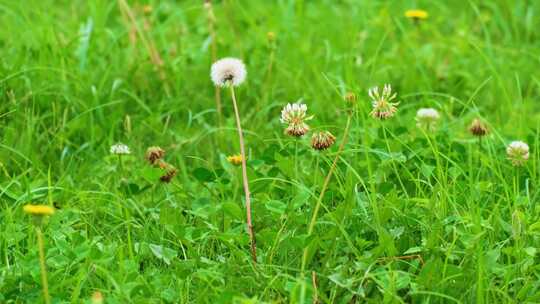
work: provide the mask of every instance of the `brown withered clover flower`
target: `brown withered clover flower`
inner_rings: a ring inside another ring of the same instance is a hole
[[[487,135],[488,131],[487,126],[483,123],[477,118],[475,119],[474,119],[469,128],[470,133],[475,136],[480,137]]]
[[[321,131],[323,132],[317,132],[313,134],[311,144],[312,148],[319,151],[328,149],[330,147],[335,143],[335,136],[333,136],[330,132],[326,131]]]
[[[149,165],[156,165],[163,158],[165,154],[165,150],[157,146],[153,146],[148,148],[145,155],[145,159],[151,164]]]

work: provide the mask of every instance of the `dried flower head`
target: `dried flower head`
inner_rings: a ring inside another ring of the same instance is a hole
[[[111,154],[122,155],[126,155],[131,153],[131,152],[128,146],[122,143],[118,143],[113,145],[110,147],[110,152]]]
[[[36,205],[28,204],[23,207],[23,211],[28,214],[39,216],[49,216],[54,214],[55,210],[53,207],[46,205]]]
[[[440,116],[439,112],[435,109],[431,108],[422,108],[417,111],[416,118],[417,126],[424,129],[431,131],[434,131],[436,127],[437,121],[439,120]]]
[[[323,150],[327,149],[332,146],[335,142],[335,136],[333,136],[330,132],[326,131],[321,131],[323,132],[317,132],[313,134],[311,144],[312,148],[316,150]]]
[[[383,120],[392,117],[397,111],[397,107],[399,104],[399,102],[391,102],[397,97],[397,93],[392,94],[392,90],[390,84],[385,84],[381,94],[378,87],[374,87],[369,89],[368,93],[372,100],[372,105],[373,109],[370,113],[372,117]]]
[[[347,92],[344,96],[345,101],[351,103],[355,103],[357,99],[357,98],[355,94],[351,92]]]
[[[227,161],[232,164],[237,166],[242,164],[242,155],[240,154],[237,155],[232,155],[227,157]]]
[[[291,136],[301,137],[306,134],[309,130],[309,126],[305,122],[313,118],[313,116],[307,116],[307,105],[300,103],[296,103],[292,104],[288,103],[283,109],[282,108],[280,121],[285,124],[289,126],[285,129],[285,133]]]
[[[473,136],[481,137],[485,136],[488,132],[487,126],[478,119],[474,119],[469,128],[469,130]]]
[[[165,154],[165,150],[157,146],[153,146],[148,148],[145,155],[145,159],[152,165],[156,165],[157,162],[163,158]]]
[[[423,19],[427,19],[428,18],[428,14],[427,11],[423,10],[418,10],[408,10],[405,12],[405,16],[416,21]]]
[[[238,86],[243,83],[245,79],[247,74],[246,69],[244,63],[240,59],[232,58],[224,58],[217,61],[212,65],[211,70],[211,78],[215,85],[220,87],[224,87],[230,85],[234,86]]]
[[[529,147],[525,142],[521,141],[513,141],[508,145],[506,150],[508,158],[512,163],[515,166],[523,166],[525,163],[529,158]]]
[[[165,183],[169,183],[175,177],[177,173],[177,169],[173,166],[169,164],[164,162],[160,162],[160,164],[161,168],[166,172],[160,177],[160,181]]]

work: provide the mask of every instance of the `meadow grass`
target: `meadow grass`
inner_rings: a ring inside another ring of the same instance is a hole
[[[98,291],[108,303],[540,303],[540,223],[539,218],[540,62],[540,1],[385,1],[341,0],[214,1],[210,20],[202,1],[104,1],[0,0],[0,237],[0,303],[39,303],[43,301],[38,240],[44,239],[49,292],[53,303],[89,303]],[[240,154],[234,112],[228,90],[215,90],[209,75],[213,60],[230,56],[243,59],[248,71],[246,82],[235,89],[245,140],[254,229],[257,240],[257,263],[252,262],[240,167],[227,162],[227,156]],[[308,105],[311,132],[329,130],[338,143],[324,152],[310,149],[311,134],[298,139],[285,135],[278,117],[284,104],[300,101]],[[400,103],[395,116],[383,121],[372,118],[368,88],[391,83]],[[165,161],[178,170],[170,183],[160,182],[161,169],[150,166],[144,158],[147,147],[159,146],[166,150]],[[529,144],[530,158],[523,167],[514,167],[505,154],[506,144],[519,139]],[[57,210],[37,230],[22,209],[28,203],[52,205]],[[428,107],[437,109],[441,116],[434,132],[416,127],[416,110]],[[469,133],[468,127],[478,117],[488,125],[489,134],[480,140]],[[406,9],[424,8],[430,17],[416,22],[404,16]],[[124,142],[132,153],[121,157],[108,153],[112,144]],[[351,117],[350,133],[341,153],[338,147],[343,140],[349,113]],[[335,168],[322,195],[320,191],[335,158]],[[344,100],[348,91],[357,95],[354,106]]]

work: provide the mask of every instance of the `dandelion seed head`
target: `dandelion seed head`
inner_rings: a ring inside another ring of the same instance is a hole
[[[391,102],[397,97],[397,93],[392,93],[391,85],[385,84],[381,92],[378,87],[374,87],[368,90],[368,94],[372,100],[372,105],[373,109],[370,114],[374,118],[383,120],[392,117],[397,111],[397,107],[399,104],[399,102]]]
[[[335,142],[336,137],[329,132],[327,131],[323,131],[321,132],[317,132],[313,134],[311,144],[312,148],[316,150],[325,150],[332,146]]]
[[[122,143],[118,143],[113,145],[110,147],[110,152],[111,154],[122,155],[126,155],[131,153],[131,152],[128,146]]]
[[[508,159],[511,161],[514,166],[523,166],[529,158],[529,147],[525,142],[521,141],[513,141],[507,146],[506,151]]]
[[[246,78],[247,72],[244,63],[240,59],[234,58],[224,58],[217,61],[212,65],[211,70],[211,78],[215,85],[219,87],[224,87],[228,85],[238,86],[244,82]]]
[[[439,113],[436,109],[430,108],[422,108],[417,111],[416,118],[417,126],[421,128],[423,128],[427,130],[434,131],[437,123],[440,118],[440,114]]]

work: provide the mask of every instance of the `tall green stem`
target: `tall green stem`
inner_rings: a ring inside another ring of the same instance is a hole
[[[253,229],[251,207],[251,203],[249,185],[247,173],[246,157],[244,141],[242,128],[241,126],[240,117],[235,94],[234,87],[230,85],[231,96],[233,104],[234,109],[237,128],[239,139],[240,148],[242,160],[242,169],[243,185],[245,196],[246,209],[247,223],[248,233],[250,238],[251,248],[251,253],[254,264],[257,262],[256,251],[256,242],[255,235]]]
[[[50,304],[50,299],[48,287],[47,273],[45,261],[45,255],[44,244],[43,235],[40,227],[36,227],[37,238],[38,242],[39,255],[41,272],[42,289],[43,291],[44,301],[46,304]]]
[[[308,228],[308,237],[312,235],[316,222],[318,214],[323,198],[328,187],[330,181],[344,148],[347,141],[351,123],[352,119],[352,110],[348,115],[346,125],[341,143],[336,154],[332,164],[325,179],[319,196],[314,209]],[[303,274],[307,263],[308,247],[305,247],[303,253],[301,269],[302,274]]]

